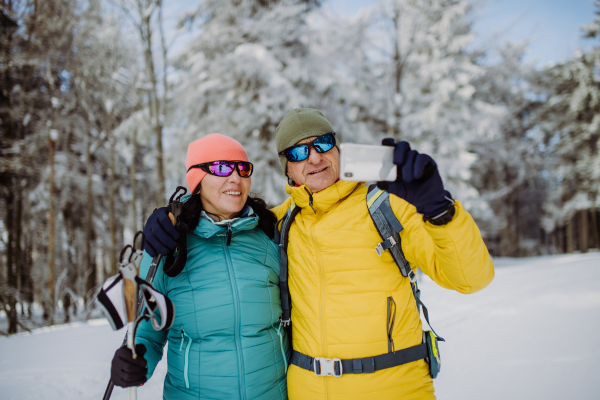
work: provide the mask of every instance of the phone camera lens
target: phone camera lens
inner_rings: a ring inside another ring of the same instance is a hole
[[[350,172],[346,172],[345,175],[345,177],[352,177],[353,175],[354,174]]]

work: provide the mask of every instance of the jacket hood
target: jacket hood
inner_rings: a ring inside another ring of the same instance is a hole
[[[312,193],[309,188],[305,185],[297,187],[292,187],[288,184],[286,187],[286,192],[291,195],[295,204],[304,210],[308,209],[313,214],[313,209],[317,212],[326,212],[337,203],[351,194],[356,188],[358,186],[364,184],[361,182],[352,182],[339,180],[332,185],[316,193]],[[312,198],[312,210],[311,207],[311,196]]]

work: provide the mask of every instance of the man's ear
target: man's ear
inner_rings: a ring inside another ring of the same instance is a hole
[[[290,174],[286,172],[287,182],[291,187],[294,187],[296,185],[292,178],[288,175]]]
[[[295,182],[293,180],[289,175],[289,173],[290,172],[286,171],[286,175],[285,173],[287,179],[287,183],[291,186],[293,187],[295,186]],[[287,171],[287,168],[286,169]]]

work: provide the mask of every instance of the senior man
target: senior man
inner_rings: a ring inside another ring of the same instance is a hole
[[[283,171],[288,178],[287,193],[292,196],[273,210],[280,220],[292,205],[300,208],[289,228],[287,252],[293,347],[294,352],[288,372],[288,392],[290,399],[435,399],[432,379],[425,358],[378,370],[365,362],[374,357],[413,348],[424,341],[421,320],[409,278],[403,276],[388,250],[379,257],[374,248],[382,240],[367,208],[367,187],[363,183],[340,181],[338,140],[330,123],[320,111],[312,109],[293,109],[285,116],[277,128],[276,141]],[[388,191],[391,208],[404,229],[400,231],[401,248],[412,269],[419,268],[442,287],[464,293],[473,293],[487,286],[494,277],[493,265],[477,226],[467,211],[445,191],[436,164],[430,157],[410,149],[409,143],[385,139],[384,144],[395,146],[394,162],[400,168],[397,182],[379,183],[379,187]],[[343,369],[341,376],[317,376],[314,357],[349,359],[354,369]]]

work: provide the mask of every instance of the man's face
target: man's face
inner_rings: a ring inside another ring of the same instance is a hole
[[[339,179],[339,152],[336,146],[324,153],[318,153],[314,147],[310,147],[309,157],[305,160],[297,162],[287,162],[287,176],[300,186],[306,184],[313,193],[320,191],[334,184]],[[311,137],[300,141],[296,144],[301,144],[310,142],[318,137]]]

